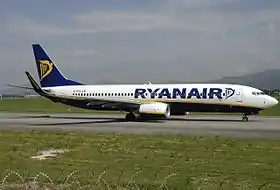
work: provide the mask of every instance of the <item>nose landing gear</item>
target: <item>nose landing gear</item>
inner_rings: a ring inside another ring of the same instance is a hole
[[[246,114],[244,113],[242,116],[242,121],[247,122],[248,120],[248,118]]]
[[[248,121],[248,117],[246,116],[251,115],[257,115],[260,113],[257,111],[253,112],[249,112],[243,113],[242,117],[242,121],[247,122]]]

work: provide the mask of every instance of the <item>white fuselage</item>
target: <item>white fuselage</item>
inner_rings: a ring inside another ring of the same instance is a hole
[[[152,84],[142,85],[137,84],[133,85],[88,85],[66,86],[43,88],[49,90],[54,94],[63,97],[91,99],[114,100],[136,102],[162,102],[170,104],[184,104],[179,106],[182,111],[222,111],[225,109],[230,111],[231,107],[239,107],[241,108],[261,110],[266,108],[270,108],[279,102],[274,98],[264,94],[261,90],[249,86],[230,84]],[[226,106],[225,108],[221,108],[218,106]],[[203,107],[208,106],[207,109]]]
[[[115,110],[128,112],[126,115],[126,121],[135,121],[138,117],[142,120],[154,118],[167,118],[171,115],[184,115],[185,112],[236,112],[243,113],[242,121],[248,121],[247,115],[258,114],[261,110],[272,107],[278,103],[276,99],[265,94],[260,90],[247,86],[231,84],[152,84],[142,85],[138,84],[124,85],[86,85],[66,78],[60,71],[44,50],[40,44],[32,44],[35,59],[40,82],[40,86],[29,72],[25,72],[34,90],[39,94],[55,102],[86,109],[97,110]]]

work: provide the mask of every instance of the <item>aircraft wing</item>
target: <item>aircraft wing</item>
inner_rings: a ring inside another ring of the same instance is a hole
[[[87,102],[87,105],[96,106],[115,106],[131,108],[138,108],[141,104],[141,102],[138,102],[134,100],[125,100],[110,98],[105,98],[103,97],[102,99],[97,97],[86,98],[82,97],[71,97],[62,95],[54,94],[48,93],[50,94],[45,94],[45,96],[50,98],[51,99],[63,100],[68,101],[66,100],[79,101],[83,101]]]
[[[88,103],[88,105],[99,106],[117,106],[131,108],[139,108],[139,107],[141,104],[141,102],[138,102],[134,100],[124,100],[108,98],[104,99],[95,98],[91,98],[85,101],[89,102]]]
[[[113,105],[120,105],[132,107],[139,107],[140,104],[141,106],[141,102],[138,102],[134,100],[123,100],[111,98],[102,99],[96,98],[93,98],[89,99],[90,104],[99,104],[100,101],[102,103],[100,104]]]
[[[106,97],[108,98],[104,98],[104,97],[101,99],[97,97],[85,98],[87,97],[72,97],[56,94],[55,94],[50,91],[42,89],[38,83],[37,83],[33,77],[29,72],[25,72],[35,92],[36,92],[42,96],[49,98],[53,100],[62,101],[67,101],[71,100],[74,101],[76,100],[77,101],[81,100],[87,102],[88,105],[105,106],[109,106],[107,105],[113,106],[117,106],[131,108],[137,108],[140,106],[141,102],[138,102],[134,100],[124,100],[112,98]]]

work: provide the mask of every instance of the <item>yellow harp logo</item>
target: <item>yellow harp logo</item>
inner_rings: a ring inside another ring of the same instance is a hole
[[[51,61],[45,60],[41,60],[39,61],[40,63],[40,80],[41,80],[50,74],[53,68],[53,63],[49,62]]]

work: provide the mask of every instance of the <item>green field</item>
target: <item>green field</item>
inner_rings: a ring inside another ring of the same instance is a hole
[[[32,182],[37,174],[41,174],[36,180],[39,185],[45,185],[68,190],[70,185],[74,190],[79,186],[83,189],[165,189],[199,189],[207,190],[228,189],[280,189],[280,165],[279,161],[280,153],[280,141],[237,140],[223,139],[218,137],[212,138],[187,137],[183,136],[155,136],[133,135],[66,133],[40,131],[19,131],[15,132],[3,131],[0,134],[0,161],[1,183],[7,186],[26,185]],[[31,156],[36,156],[38,151],[51,148],[66,149],[70,151],[56,157],[45,160],[30,159]]]
[[[100,113],[107,113],[109,112],[99,111],[94,111],[76,108],[57,103],[54,103],[49,100],[42,98],[32,98],[30,99],[4,99],[0,100],[0,111],[9,112],[28,112],[49,113]],[[267,116],[280,116],[280,104],[278,104],[278,105],[272,108],[265,110],[260,113],[260,115]],[[112,112],[114,111],[108,113],[115,113],[117,114],[121,112]],[[203,114],[201,113],[190,113],[193,114]],[[214,114],[212,113],[203,113],[206,114]]]
[[[0,131],[0,184],[7,189],[22,189],[36,179],[37,185],[51,187],[50,189],[90,189],[197,189],[209,190],[226,189],[280,189],[280,183],[280,141],[235,140],[220,138],[209,138],[191,137],[175,135],[158,136],[146,135],[127,135],[84,133],[67,133],[27,130],[20,131]],[[53,103],[45,99],[12,99],[0,100],[0,111],[8,112],[66,113],[70,107]],[[38,151],[53,149],[66,149],[70,151],[53,158],[42,160],[31,159],[30,156],[36,156]],[[280,115],[280,105],[265,111],[260,115]],[[70,113],[105,113],[79,109],[71,107]]]
[[[4,99],[0,100],[0,112],[25,112],[46,113],[95,113],[105,113],[101,111],[95,111],[77,108],[71,106],[67,106],[59,103],[55,103],[47,99],[43,98],[29,98],[31,99],[25,98],[27,99]],[[115,112],[110,112],[113,113]]]

